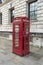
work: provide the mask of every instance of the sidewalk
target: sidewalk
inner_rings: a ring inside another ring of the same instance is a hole
[[[36,52],[32,52],[29,54],[23,57],[17,55],[10,52],[8,53],[5,52],[7,51],[1,51],[0,49],[0,65],[43,65],[43,56],[41,55],[40,57],[40,54],[36,54]]]
[[[39,48],[34,46],[30,46],[30,49],[31,53],[36,54],[34,55],[38,55],[38,57],[42,56],[43,58],[43,48]]]
[[[30,51],[31,53],[23,57],[19,56],[15,54],[13,54],[11,48],[12,50],[12,41],[8,40],[3,38],[2,40],[0,37],[0,48],[1,46],[0,50],[0,65],[43,65],[43,48],[39,48],[31,46],[30,47]],[[2,44],[3,45],[1,45],[1,44]]]

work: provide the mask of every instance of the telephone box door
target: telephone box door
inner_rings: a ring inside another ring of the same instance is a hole
[[[29,52],[29,41],[30,37],[29,39],[30,35],[29,37],[30,34],[29,32],[31,31],[29,30],[30,28],[29,29],[30,25],[29,22],[25,22],[24,25],[24,55],[27,55]]]
[[[20,22],[14,22],[13,25],[13,52],[17,54],[22,55],[22,50],[23,52],[22,47],[22,23]]]

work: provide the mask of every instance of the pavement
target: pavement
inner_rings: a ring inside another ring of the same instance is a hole
[[[3,50],[0,50],[0,65],[43,65],[43,55],[39,54],[38,54],[35,52],[29,52],[31,53],[27,55],[22,57],[18,55],[14,54],[11,52],[6,52],[5,50],[1,51]]]
[[[43,65],[43,48],[33,47],[35,46],[30,46],[30,54],[27,55],[22,57],[18,55],[14,54],[13,55],[11,48],[12,50],[12,46],[11,43],[13,43],[9,40],[3,39],[3,42],[2,39],[0,39],[0,44],[2,44],[0,47],[1,47],[0,50],[0,65]]]

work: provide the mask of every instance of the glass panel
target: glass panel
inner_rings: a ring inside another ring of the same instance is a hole
[[[37,18],[37,11],[32,11],[34,12],[30,12],[30,19],[32,20],[36,20]]]
[[[15,32],[18,33],[19,32],[19,28],[15,28]]]
[[[15,41],[19,41],[20,40],[16,38]]]
[[[11,19],[11,24],[13,22],[14,16],[14,8],[12,8],[10,9]]]
[[[34,7],[37,7],[37,2],[34,2]]]
[[[19,25],[15,25],[15,27],[19,27]]]
[[[34,10],[37,10],[37,8],[36,6]]]
[[[35,11],[35,16],[34,16],[36,20],[37,18],[37,11]]]
[[[14,10],[12,10],[12,16],[14,16]]]
[[[28,34],[28,29],[29,25],[26,25],[26,34]]]
[[[34,4],[33,2],[30,6],[30,11],[34,11]]]
[[[30,12],[30,19],[34,19],[34,11],[32,12]]]
[[[19,25],[15,25],[15,48],[18,49],[19,47]]]
[[[31,6],[30,11],[34,11],[34,7],[32,7]]]
[[[15,31],[15,38],[19,38],[19,33],[16,33]]]
[[[27,51],[29,47],[28,47],[29,45],[28,42],[29,44],[28,40],[29,36],[28,38],[29,30],[28,31],[29,26],[28,23],[26,26],[26,47]]]
[[[31,3],[30,7],[34,7],[34,3]]]
[[[27,33],[26,38],[26,48],[28,51],[29,47],[29,42],[28,39],[29,41],[28,37],[29,38]]]
[[[18,49],[19,47],[19,42],[17,41],[15,41],[15,48]]]

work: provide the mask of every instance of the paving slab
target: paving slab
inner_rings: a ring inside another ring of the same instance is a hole
[[[0,52],[0,65],[43,65],[43,58],[41,57],[40,59],[36,57],[33,55],[32,54],[32,53],[29,54],[23,57],[17,55],[12,53],[7,54],[7,55]]]
[[[39,61],[40,64],[43,65],[43,56]]]
[[[31,47],[30,52],[31,50],[31,53],[23,57],[17,55],[12,53],[11,48],[12,50],[11,42],[7,40],[7,41],[3,39],[4,41],[3,40],[4,44],[4,48],[2,45],[3,45],[3,42],[1,46],[3,47],[0,49],[0,65],[43,65],[43,55],[42,57],[43,53],[43,48],[41,48]],[[2,41],[2,40],[1,39],[1,41]]]

